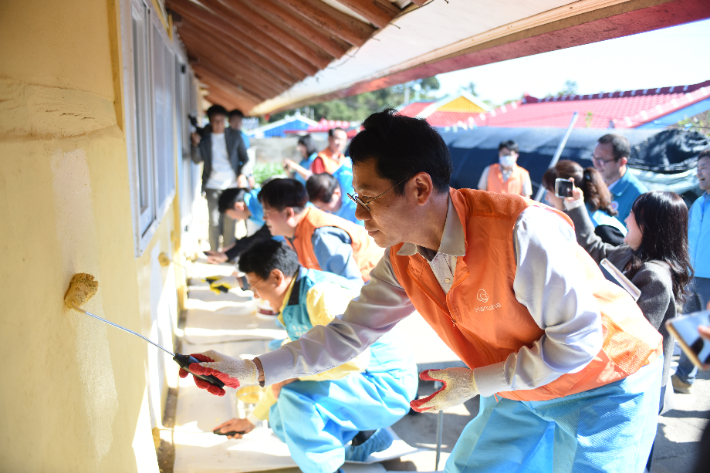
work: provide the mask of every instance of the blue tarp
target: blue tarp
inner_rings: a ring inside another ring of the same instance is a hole
[[[697,183],[694,173],[698,152],[710,146],[710,138],[699,133],[679,130],[644,130],[628,129],[610,130],[588,129],[573,129],[560,159],[570,159],[579,163],[584,167],[592,166],[591,157],[599,137],[607,133],[615,133],[625,136],[630,142],[632,149],[629,165],[645,177],[638,176],[644,181],[658,182],[659,176],[661,181],[667,177],[677,183],[679,176],[683,183],[673,189],[681,193],[692,192]],[[533,196],[537,191],[541,179],[566,131],[558,128],[511,128],[481,127],[472,130],[446,131],[440,133],[449,148],[453,163],[452,188],[476,188],[485,167],[498,161],[498,143],[511,139],[519,144],[518,164],[529,171],[533,185]],[[687,199],[692,199],[692,195],[687,195]]]

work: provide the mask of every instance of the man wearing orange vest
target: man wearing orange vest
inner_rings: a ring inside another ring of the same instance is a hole
[[[421,379],[443,381],[444,387],[432,395],[411,403],[419,411],[446,409],[481,394],[480,411],[462,433],[447,462],[446,472],[643,472],[655,435],[663,361],[661,335],[648,323],[630,295],[606,280],[589,256],[577,245],[572,224],[563,214],[518,196],[448,188],[452,167],[448,150],[438,133],[424,121],[395,114],[393,109],[371,115],[351,145],[358,216],[378,246],[387,248],[384,257],[371,272],[369,281],[341,316],[325,326],[315,327],[295,342],[251,360],[232,360],[190,366],[202,374],[213,374],[233,384],[269,384],[331,368],[353,358],[416,309],[442,339],[469,367],[425,371]]]
[[[259,195],[264,211],[264,220],[274,236],[284,236],[287,242],[298,254],[299,262],[306,268],[326,271],[351,279],[361,280],[365,282],[370,280],[370,272],[383,256],[383,252],[368,235],[363,227],[308,205],[308,196],[305,186],[295,179],[275,179],[264,185]]]
[[[325,172],[333,175],[341,166],[347,162],[347,158],[343,155],[343,151],[347,143],[347,133],[341,128],[337,127],[329,130],[328,135],[328,147],[319,153],[311,165],[310,169],[313,174],[319,174]]]
[[[516,142],[509,140],[500,143],[498,149],[499,163],[490,165],[485,168],[478,184],[478,189],[498,193],[519,195],[530,198],[532,194],[532,185],[528,171],[517,165],[518,151],[518,146]]]

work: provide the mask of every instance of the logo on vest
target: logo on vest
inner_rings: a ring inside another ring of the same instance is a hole
[[[481,312],[494,310],[501,307],[501,303],[493,303],[490,305],[484,305],[479,307],[475,307],[474,310],[476,312]],[[484,289],[479,289],[477,293],[477,300],[485,304],[489,301],[489,296]]]
[[[477,295],[477,296],[478,301],[485,303],[487,303],[489,299],[488,295],[484,289],[479,289]]]

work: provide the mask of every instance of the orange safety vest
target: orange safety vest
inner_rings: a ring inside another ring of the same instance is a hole
[[[338,169],[342,166],[345,156],[341,153],[336,155],[329,149],[331,148],[327,148],[319,153],[318,153],[317,157],[321,158],[323,162],[324,166],[325,172],[332,174]]]
[[[286,239],[290,246],[296,251],[301,265],[308,269],[321,270],[312,245],[312,239],[315,229],[328,226],[342,229],[350,235],[353,256],[361,272],[364,281],[368,282],[370,278],[369,274],[383,256],[384,250],[376,245],[364,228],[351,222],[334,215],[327,213],[315,208],[307,208],[305,216],[297,226],[293,243]]]
[[[497,193],[520,195],[523,195],[523,183],[525,179],[529,180],[529,174],[527,170],[516,165],[514,165],[512,173],[506,181],[504,181],[500,166],[499,164],[492,164],[489,168],[487,183],[487,191]]]
[[[516,267],[513,230],[518,217],[525,209],[538,203],[520,197],[467,189],[451,190],[450,195],[463,226],[466,240],[466,255],[457,258],[453,285],[448,294],[444,293],[426,260],[421,255],[405,256],[396,255],[402,244],[391,247],[390,256],[395,275],[416,309],[450,348],[472,369],[501,362],[524,347],[530,348],[545,333],[536,323],[525,306],[517,301],[513,289]],[[586,274],[589,289],[596,298],[601,315],[604,336],[602,349],[590,363],[579,372],[566,374],[546,385],[530,390],[500,392],[501,397],[525,401],[549,400],[592,389],[627,377],[658,357],[662,351],[662,337],[648,322],[632,298],[622,289],[605,279],[597,265],[581,247],[577,246],[577,261],[569,263],[581,266]],[[560,212],[550,209],[557,213],[571,225],[571,220]]]

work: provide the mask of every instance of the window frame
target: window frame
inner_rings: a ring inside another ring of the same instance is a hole
[[[178,149],[182,147],[177,141],[177,125],[182,126],[180,118],[176,116],[178,93],[175,80],[175,60],[182,52],[178,43],[171,40],[151,0],[121,0],[121,31],[122,35],[124,102],[124,127],[126,138],[135,253],[135,257],[140,257],[150,243],[176,195]],[[155,117],[161,117],[165,120],[159,124]]]

